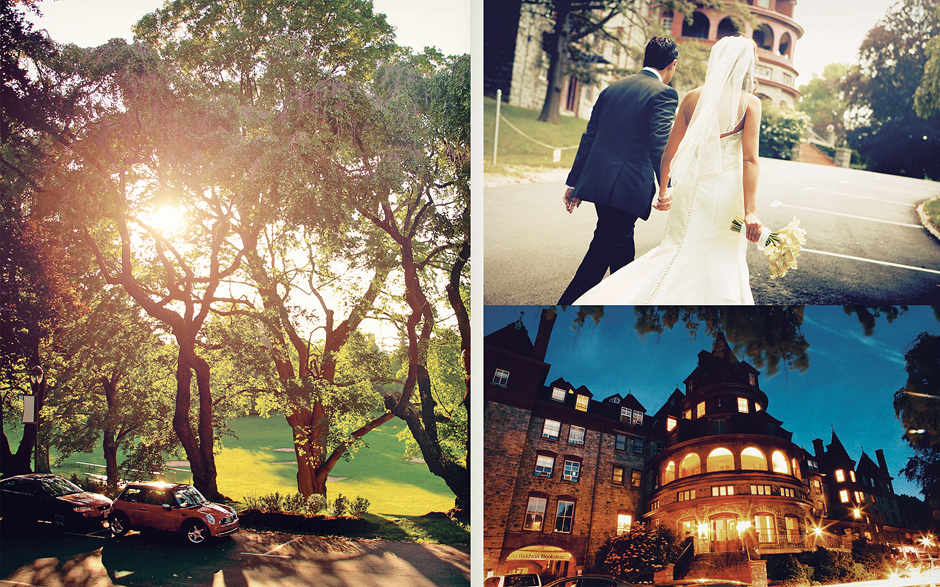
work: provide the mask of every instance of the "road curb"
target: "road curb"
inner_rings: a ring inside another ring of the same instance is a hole
[[[915,208],[921,223],[926,230],[935,238],[940,242],[940,230],[930,221],[929,217],[924,210],[925,205],[930,202],[937,200],[940,200],[940,196],[932,198],[918,204]]]

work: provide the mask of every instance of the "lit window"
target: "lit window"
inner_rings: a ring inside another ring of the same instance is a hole
[[[559,402],[564,402],[566,393],[564,389],[558,388],[557,387],[552,389],[552,400]]]
[[[632,424],[639,426],[642,426],[643,422],[644,413],[638,410],[634,410],[633,415]]]
[[[775,472],[788,474],[790,472],[786,457],[779,451],[775,451],[772,456],[772,464],[774,473]]]
[[[626,435],[617,433],[619,434],[615,434],[615,449],[620,450],[626,451],[627,439]]]
[[[567,533],[571,533],[573,518],[575,503],[571,501],[559,501],[557,508],[554,532]]]
[[[755,412],[758,412],[762,410],[762,407],[760,403],[755,402]]]
[[[638,454],[643,454],[644,443],[644,439],[638,439],[634,438],[633,441],[633,453]]]
[[[649,505],[648,511],[652,511],[659,508],[660,504],[659,500],[652,501]]]
[[[848,490],[840,490],[839,494],[840,498],[841,503],[847,503],[849,500]]]
[[[666,428],[667,426],[667,431],[672,431],[677,426],[677,422],[676,418],[672,417],[667,417]]]
[[[584,427],[574,426],[572,425],[569,430],[568,444],[583,445],[585,441],[585,436],[586,430]]]
[[[837,482],[844,482],[845,480],[844,471],[841,469],[835,470],[835,474]]]
[[[563,474],[563,479],[567,481],[578,482],[580,469],[580,462],[575,461],[565,460]]]
[[[557,421],[551,420],[545,420],[543,428],[542,437],[547,439],[556,440],[559,438],[561,423]]]
[[[776,535],[774,517],[768,514],[763,514],[754,516],[754,526],[761,543],[771,543],[776,542]]]
[[[692,418],[692,414],[691,409],[687,409],[683,414],[684,419],[689,420],[693,419]]]
[[[677,501],[687,501],[695,498],[694,497],[693,490],[686,490],[688,491],[678,492],[677,495]]]
[[[681,478],[701,473],[700,460],[696,453],[691,453],[685,456],[680,464],[679,473],[679,477]]]
[[[795,497],[795,491],[793,488],[781,487],[780,490],[780,494],[781,496],[790,497]]]
[[[546,455],[538,455],[535,471],[535,476],[540,477],[551,477],[552,475],[554,463],[554,458]]]
[[[741,413],[748,413],[748,402],[747,398],[741,397],[737,397],[738,407],[738,411]]]
[[[733,470],[734,466],[734,460],[731,451],[725,448],[717,448],[710,453],[707,459],[706,466],[706,470],[709,472]]]
[[[492,380],[492,384],[503,387],[507,387],[510,372],[502,369],[496,369]]]
[[[813,480],[812,478],[812,486],[814,490],[818,492],[821,491],[821,483],[819,479],[814,478]]]
[[[800,537],[798,519],[793,516],[786,516],[785,521],[788,543],[800,543]]]
[[[632,524],[632,515],[628,514],[618,514],[617,525],[617,533],[620,534],[626,533],[630,528]]]
[[[579,394],[577,397],[576,406],[575,406],[577,410],[586,412],[588,410],[589,398],[588,396]]]
[[[530,497],[528,503],[525,521],[522,529],[529,530],[538,531],[542,530],[545,511],[548,499],[536,497]]]
[[[743,450],[741,454],[741,467],[745,470],[767,470],[766,460],[762,452],[758,449],[754,447],[748,447]]]
[[[791,462],[793,473],[797,478],[802,479],[799,463],[797,459],[793,458]]]
[[[700,418],[704,416],[705,414],[705,403],[703,402],[699,402],[696,407],[696,418]]]
[[[629,423],[632,421],[632,409],[625,407],[621,407],[621,421]]]
[[[771,487],[768,485],[751,485],[750,489],[752,495],[771,495]]]
[[[734,485],[728,485],[726,486],[712,486],[712,497],[725,496],[734,496]]]
[[[632,473],[631,483],[632,487],[639,488],[642,483],[642,471],[634,469]]]
[[[676,467],[674,462],[669,462],[664,472],[663,479],[663,483],[664,485],[675,480],[676,471]]]
[[[850,477],[852,482],[856,482],[856,476],[854,470],[850,470],[849,473]]]
[[[624,475],[625,471],[624,467],[620,466],[613,466],[612,484],[619,485],[624,485]]]
[[[864,493],[857,491],[854,492],[856,502],[859,503],[864,503],[865,501],[865,497]]]

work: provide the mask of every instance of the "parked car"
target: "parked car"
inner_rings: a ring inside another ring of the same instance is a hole
[[[26,474],[0,480],[0,516],[6,519],[25,520],[47,522],[60,529],[70,528],[81,529],[101,529],[113,501],[104,495],[87,492],[70,481],[59,476],[51,474]]]
[[[734,580],[722,579],[712,579],[704,578],[696,579],[688,578],[686,579],[676,580],[657,584],[657,587],[751,587],[746,583]]]
[[[122,536],[132,529],[150,528],[173,532],[181,532],[190,544],[200,544],[210,537],[219,537],[229,535],[239,529],[239,519],[234,509],[226,505],[210,502],[192,485],[160,482],[141,483],[129,483],[114,501],[108,518],[111,534],[117,537]]]
[[[511,574],[507,575],[497,575],[486,578],[483,584],[484,587],[541,587],[541,580],[539,574]]]
[[[545,587],[633,587],[632,585],[621,580],[607,575],[582,575],[580,576],[571,576],[558,579],[550,583]]]

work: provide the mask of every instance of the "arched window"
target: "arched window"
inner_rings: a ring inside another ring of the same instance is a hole
[[[710,453],[707,459],[707,471],[709,472],[733,470],[734,466],[733,454],[727,448],[717,448]]]
[[[663,478],[663,485],[667,484],[675,480],[676,476],[676,467],[674,462],[670,461],[667,465],[664,471]]]
[[[772,50],[774,38],[773,31],[768,24],[764,23],[754,30],[752,37],[756,44],[761,48],[767,50]]]
[[[772,456],[772,461],[773,471],[775,472],[788,474],[790,472],[786,457],[779,451],[775,451]]]
[[[800,467],[797,459],[793,458],[791,461],[792,469],[793,473],[797,478],[802,480]]]
[[[741,29],[731,17],[726,17],[719,22],[717,33],[717,38],[720,39],[727,36],[731,36],[737,34]]]
[[[754,447],[748,447],[743,450],[741,454],[741,467],[745,470],[767,470],[767,463],[764,454],[758,449]]]
[[[679,478],[686,477],[692,475],[699,474],[701,471],[700,459],[698,455],[694,453],[690,453],[684,457],[680,464],[679,473]]]
[[[704,13],[694,11],[692,23],[690,24],[685,20],[683,20],[682,33],[682,37],[688,37],[706,39],[708,38],[710,27],[710,22],[708,18]]]
[[[780,43],[777,51],[778,55],[789,57],[790,50],[792,45],[791,37],[789,33],[784,33],[780,40]]]

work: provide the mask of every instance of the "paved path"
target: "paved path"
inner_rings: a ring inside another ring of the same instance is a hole
[[[138,586],[155,587],[193,586],[230,587],[320,586],[333,587],[396,587],[404,585],[419,587],[462,587],[470,584],[470,549],[441,545],[263,533],[242,530],[231,537],[195,547],[183,543],[178,536],[160,533],[131,534],[119,540],[95,536],[26,532],[4,525],[0,545],[3,555],[0,564],[0,587],[53,586],[86,587]]]
[[[940,183],[875,173],[762,158],[758,210],[762,221],[773,228],[783,228],[795,215],[808,232],[808,241],[799,260],[799,269],[781,279],[770,280],[765,257],[754,247],[747,247],[752,289],[757,304],[911,304],[940,303],[940,243],[920,225],[914,206],[940,194]],[[494,187],[484,190],[484,304],[554,304],[572,277],[590,241],[596,218],[592,204],[584,204],[569,217],[562,204],[563,182]],[[660,243],[668,215],[654,210],[649,221],[637,223],[637,256]]]

